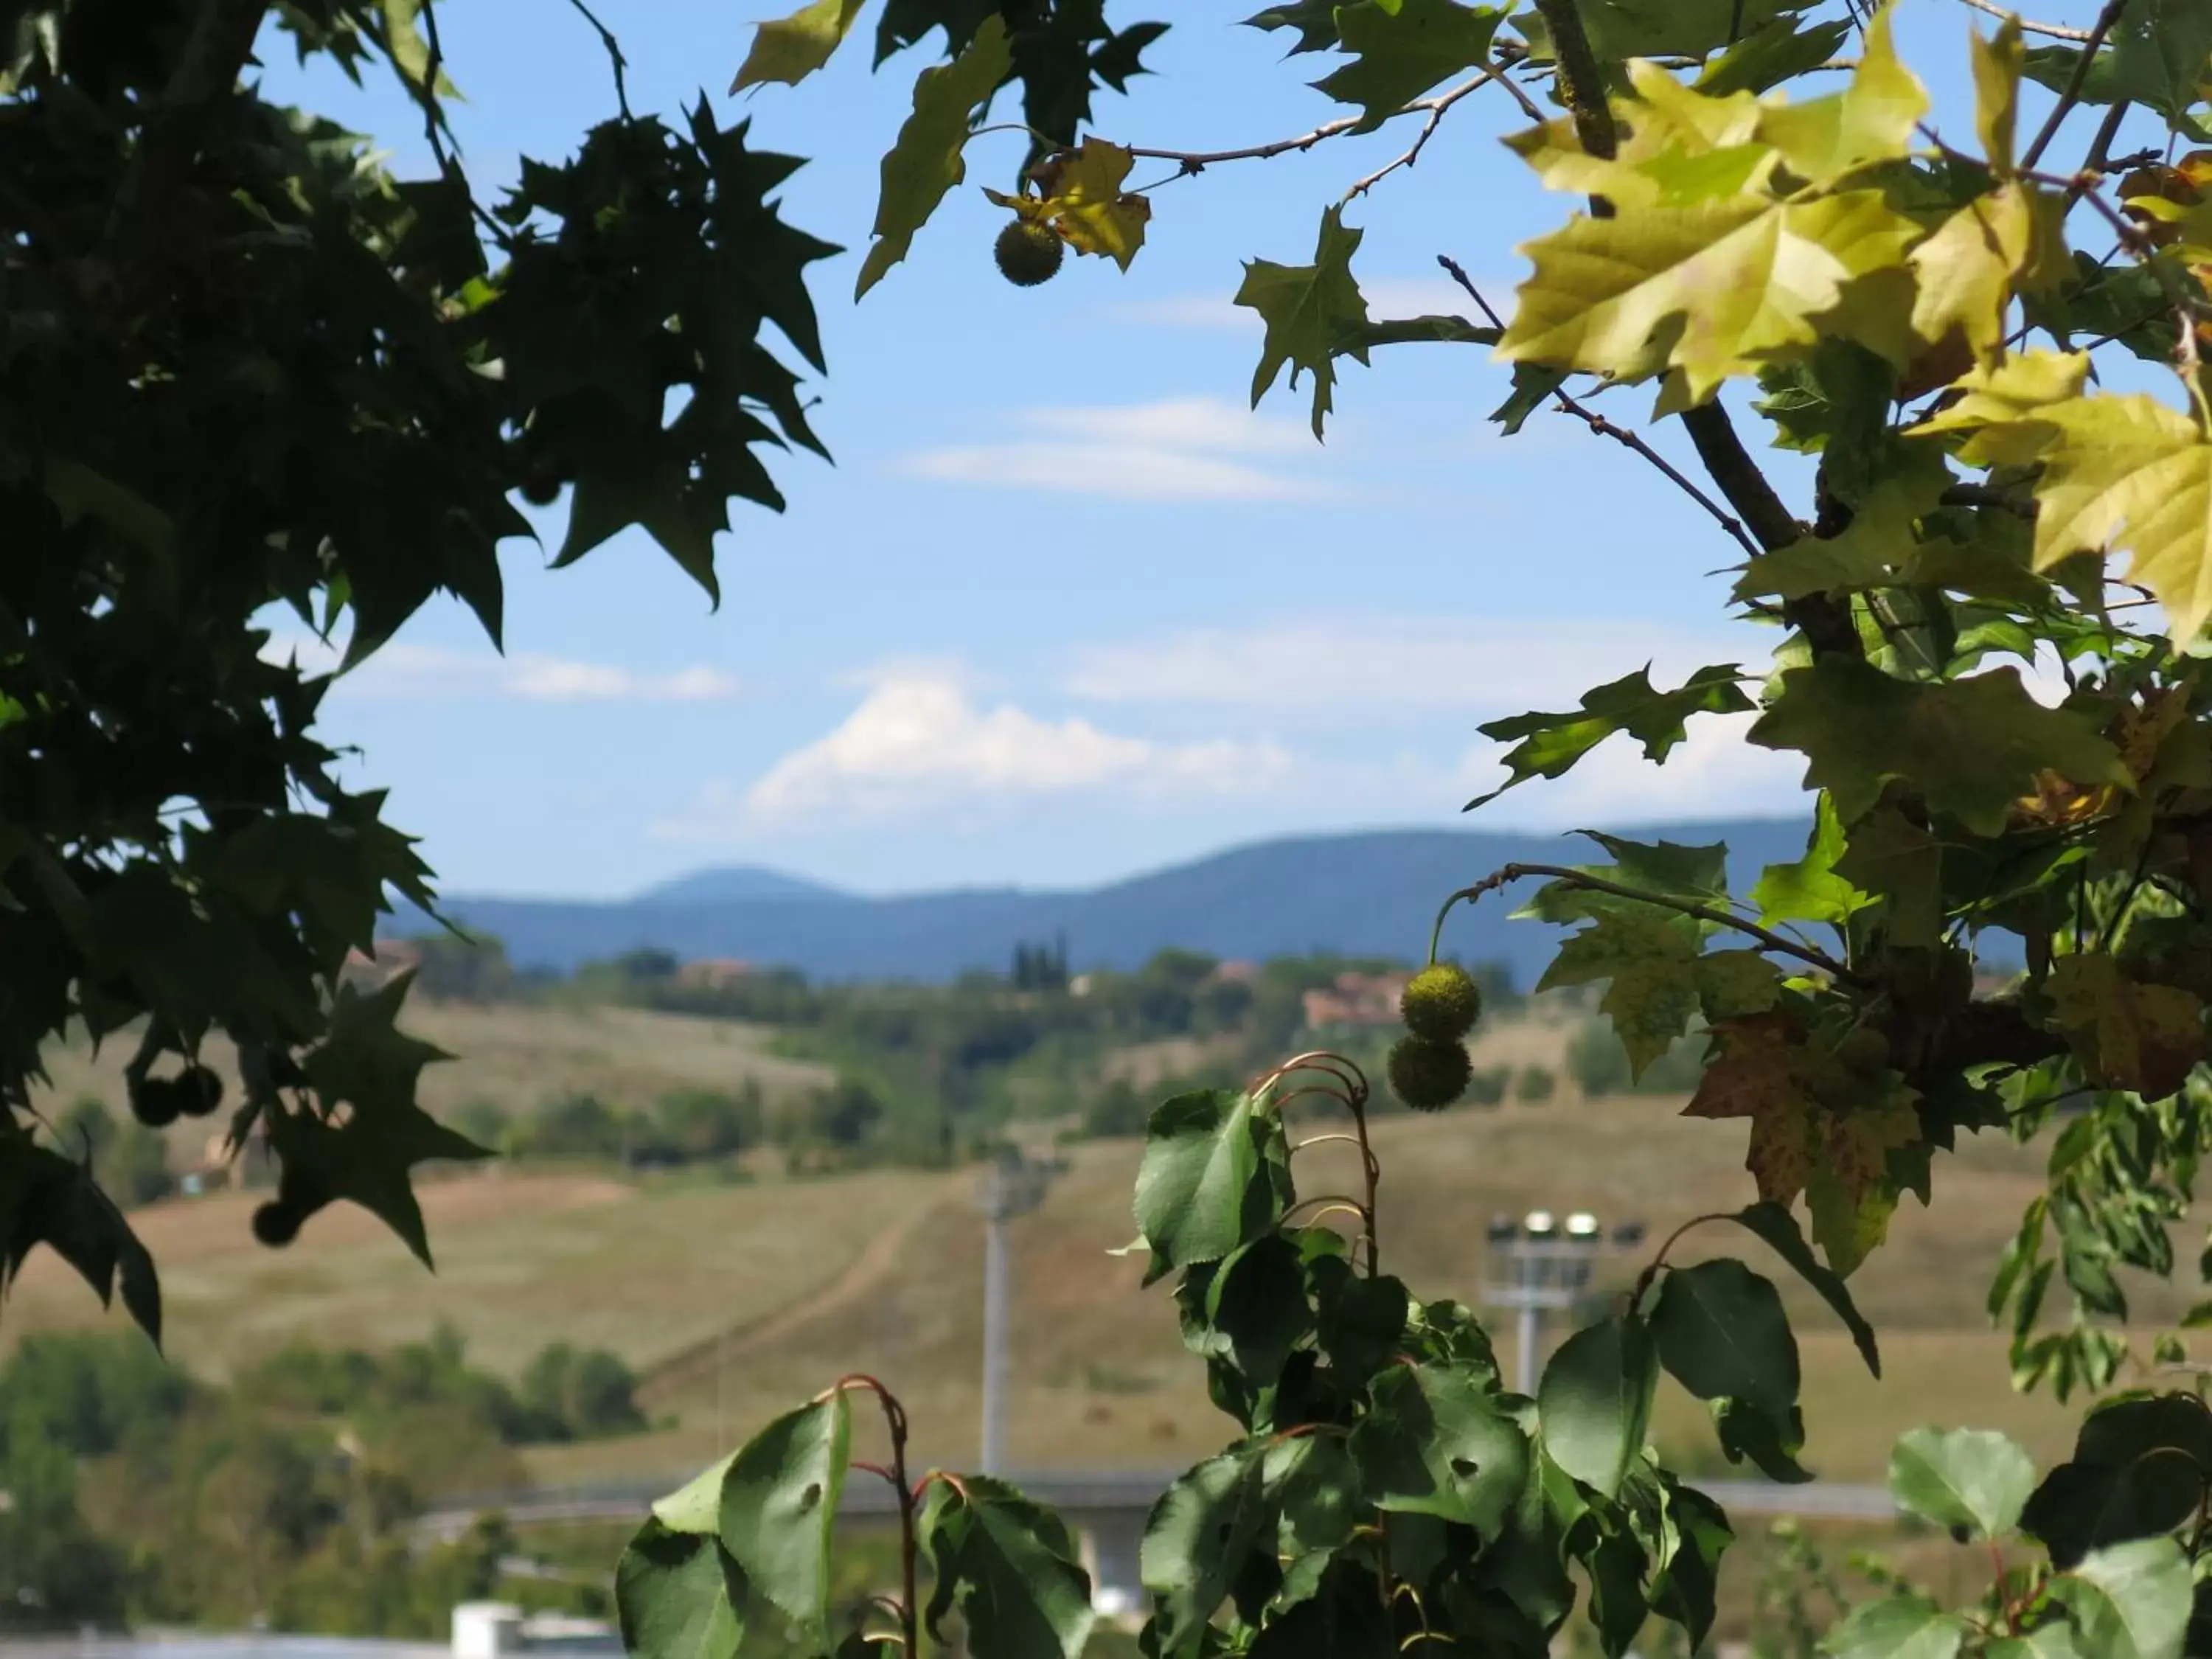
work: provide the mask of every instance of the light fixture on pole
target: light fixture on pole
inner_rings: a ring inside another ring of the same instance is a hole
[[[1006,1223],[1036,1210],[1058,1166],[1026,1160],[1017,1148],[1007,1148],[979,1174],[975,1200],[986,1221],[983,1354],[979,1472],[994,1476],[1004,1472],[1004,1428],[1008,1358],[1009,1267]]]
[[[1545,1316],[1573,1309],[1588,1291],[1596,1258],[1613,1250],[1632,1249],[1644,1236],[1642,1222],[1620,1223],[1609,1243],[1597,1216],[1586,1210],[1571,1211],[1562,1222],[1549,1210],[1534,1209],[1517,1220],[1507,1215],[1493,1215],[1486,1231],[1491,1273],[1483,1290],[1483,1301],[1492,1308],[1513,1310],[1516,1316],[1516,1391],[1528,1396],[1536,1392]]]

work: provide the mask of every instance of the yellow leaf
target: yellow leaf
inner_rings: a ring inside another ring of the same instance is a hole
[[[1719,97],[1697,93],[1655,64],[1638,60],[1626,70],[1639,99],[1623,108],[1628,118],[1615,157],[1600,159],[1583,151],[1571,121],[1562,118],[1510,137],[1505,142],[1535,171],[1548,188],[1577,194],[1603,196],[1622,210],[1654,204],[1664,195],[1680,196],[1683,168],[1717,152],[1735,149],[1750,143],[1757,133],[1760,107],[1747,91]]]
[[[2038,222],[2028,186],[2014,180],[1962,206],[1910,253],[1910,263],[1918,283],[1911,325],[1921,340],[1938,343],[1955,328],[1961,331],[1978,364],[1993,367],[2003,353],[2007,315],[2016,276],[2029,264],[2036,252]]]
[[[1498,351],[1499,357],[1630,377],[1680,368],[1682,401],[1700,404],[1726,379],[1815,343],[1820,314],[1836,307],[1849,280],[1898,261],[1920,228],[1887,207],[1881,191],[1864,191],[1784,204],[1753,194],[1607,218],[1581,217],[1522,250],[1535,265]]]
[[[1972,70],[1976,89],[1976,131],[1985,157],[2001,179],[2012,173],[2019,81],[2025,56],[2019,19],[2008,15],[1993,37],[1985,39],[1975,33],[1971,39]]]
[[[2212,444],[2197,420],[2142,394],[2094,396],[2048,409],[2040,418],[2053,429],[2054,438],[2041,452],[2045,469],[2034,489],[2039,505],[2033,557],[2043,570],[2084,550],[2127,552],[2131,580],[2149,589],[2166,610],[2176,643],[2195,637],[2212,614]]]
[[[1897,57],[1891,37],[1890,19],[1894,5],[1881,9],[1867,27],[1858,66],[1845,90],[1797,106],[1770,104],[1762,112],[1757,136],[1777,149],[1793,174],[1815,184],[1832,183],[1863,166],[1903,157],[1911,149],[1916,125],[1930,106],[1925,90]]]
[[[1147,198],[1121,191],[1134,161],[1128,149],[1091,137],[1073,152],[1042,164],[1034,172],[1043,198],[1042,215],[1078,252],[1110,256],[1124,271],[1142,243],[1151,210]]]
[[[757,24],[754,42],[730,89],[732,94],[748,86],[772,82],[794,85],[825,64],[846,37],[865,0],[813,0],[787,18]]]
[[[1012,66],[1011,46],[1001,18],[989,16],[956,59],[921,70],[915,85],[912,110],[880,166],[881,185],[873,231],[876,239],[866,252],[856,283],[855,300],[862,296],[908,252],[915,234],[933,213],[945,194],[965,178],[964,151],[975,110],[986,104]]]
[[[1905,435],[1955,433],[1967,434],[1959,456],[1975,465],[2024,465],[2035,459],[2057,435],[2050,412],[2080,398],[2090,366],[2087,354],[2038,350],[2013,356],[1995,365],[1975,368],[1953,383],[1958,398]]]

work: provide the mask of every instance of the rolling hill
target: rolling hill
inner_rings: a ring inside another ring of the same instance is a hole
[[[1553,834],[1396,830],[1267,840],[1087,890],[983,889],[860,897],[756,866],[699,872],[624,901],[592,902],[454,895],[445,902],[448,915],[468,928],[500,938],[518,965],[565,970],[636,947],[660,947],[688,958],[725,957],[798,968],[813,978],[949,979],[967,969],[1003,969],[1017,944],[1065,938],[1074,967],[1130,968],[1169,945],[1254,960],[1311,951],[1410,958],[1425,946],[1428,923],[1443,896],[1511,860],[1582,864],[1602,858],[1590,845]],[[1650,825],[1626,832],[1641,839],[1729,844],[1732,884],[1743,891],[1765,864],[1800,857],[1806,831],[1800,821],[1771,819]],[[1549,956],[1550,929],[1507,921],[1510,904],[1492,902],[1454,919],[1446,947],[1464,958],[1505,961],[1525,984]],[[418,915],[402,921],[407,932],[427,925]]]

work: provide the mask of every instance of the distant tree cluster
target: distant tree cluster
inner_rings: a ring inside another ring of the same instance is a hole
[[[89,1161],[96,1181],[126,1209],[149,1203],[172,1192],[174,1183],[166,1138],[128,1115],[119,1118],[102,1099],[89,1096],[79,1098],[54,1119],[52,1135],[57,1150],[79,1162]]]
[[[514,1549],[502,1528],[483,1528],[461,1544],[423,1551],[407,1535],[407,1523],[441,1495],[520,1485],[517,1445],[622,1434],[644,1427],[631,1373],[615,1355],[557,1344],[539,1353],[514,1385],[469,1364],[459,1336],[447,1332],[381,1353],[295,1345],[255,1363],[222,1386],[193,1378],[134,1334],[31,1334],[0,1369],[0,1632],[149,1620],[239,1628],[257,1616],[285,1631],[414,1637],[441,1636],[454,1601],[519,1589],[497,1584],[500,1559]]]

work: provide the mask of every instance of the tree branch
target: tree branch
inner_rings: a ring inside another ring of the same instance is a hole
[[[1618,135],[1598,63],[1585,33],[1574,0],[1537,0],[1537,8],[1547,26],[1553,46],[1558,88],[1568,107],[1583,148],[1589,155],[1609,160],[1617,154]],[[1609,206],[1598,216],[1609,216]]]
[[[624,120],[632,119],[626,91],[627,61],[617,37],[595,14],[585,0],[568,0],[571,6],[598,33],[609,59],[620,114]]]
[[[2117,23],[2128,0],[2107,0],[2085,40],[2081,54],[2060,97],[2022,157],[2020,164],[2023,169],[2033,168],[2076,101],[2106,36]]]
[[[1814,947],[1796,941],[1729,912],[1691,900],[1638,890],[1570,866],[1510,862],[1480,882],[1449,896],[1437,918],[1439,932],[1444,915],[1461,900],[1473,901],[1516,880],[1536,875],[1560,881],[1576,887],[1650,904],[1701,921],[1735,930],[1757,939],[1767,949],[1815,966],[1841,982],[1864,988],[1871,982],[1841,962]]]
[[[1341,199],[1345,204],[1359,198],[1394,171],[1413,167],[1448,111],[1460,100],[1494,80],[1521,98],[1524,107],[1540,117],[1526,96],[1498,71],[1486,68],[1474,77],[1424,102],[1429,106],[1428,118],[1411,146],[1385,166],[1356,181]]]
[[[1738,520],[1729,515],[1720,505],[1634,431],[1616,425],[1561,389],[1554,388],[1553,393],[1559,410],[1583,420],[1595,434],[1613,439],[1642,457],[1703,507],[1750,554],[1756,556],[1761,550]],[[1495,327],[1502,332],[1505,325],[1455,259],[1439,254],[1438,262],[1467,292]]]

